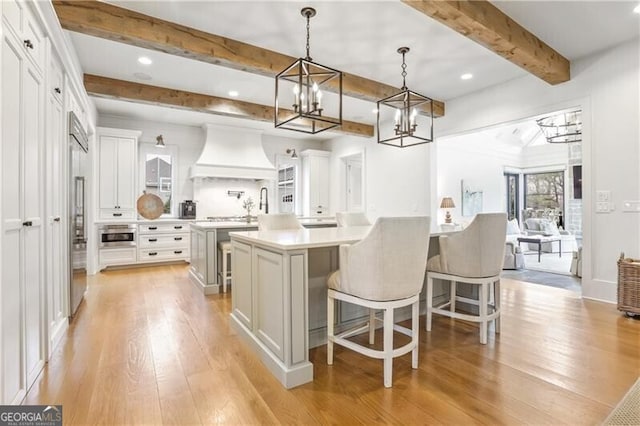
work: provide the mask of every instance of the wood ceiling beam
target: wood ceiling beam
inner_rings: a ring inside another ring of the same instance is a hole
[[[54,0],[53,4],[62,27],[67,30],[179,56],[212,64],[266,76],[274,77],[297,59],[280,53],[149,16],[102,2],[82,0]],[[374,102],[399,92],[398,88],[348,73],[343,73],[343,95]],[[434,100],[433,111],[435,117],[444,116],[444,102]]]
[[[420,0],[401,0],[406,4],[478,43],[543,80],[553,85],[569,81],[570,77],[570,61],[556,51],[486,0],[462,1]]]
[[[84,74],[84,85],[89,95],[102,98],[124,100],[139,103],[162,106],[228,117],[248,119],[273,123],[275,111],[273,107],[233,99],[229,99],[201,94],[126,81],[93,75]],[[373,125],[343,120],[342,127],[331,131],[339,133],[365,137],[372,137],[374,133]]]

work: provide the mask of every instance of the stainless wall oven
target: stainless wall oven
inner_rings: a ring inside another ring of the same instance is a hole
[[[103,225],[99,227],[99,248],[105,248],[134,247],[136,246],[136,240],[137,226],[134,224],[111,224],[107,225]]]

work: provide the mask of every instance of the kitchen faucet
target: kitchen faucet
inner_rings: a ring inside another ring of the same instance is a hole
[[[262,210],[263,205],[265,208],[265,214],[269,214],[268,195],[268,188],[263,186],[260,190],[259,210]],[[263,190],[265,194],[264,201],[263,203]]]

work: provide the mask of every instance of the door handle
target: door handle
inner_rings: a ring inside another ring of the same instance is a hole
[[[56,217],[52,220],[54,220],[54,222],[60,222],[61,220],[61,218],[60,217]]]
[[[61,89],[57,87],[54,89],[55,93],[59,94],[61,93]]]
[[[147,240],[150,242],[157,242],[157,239],[155,238],[151,239]]]
[[[26,227],[31,227],[33,225],[32,221],[26,221],[21,224]]]
[[[28,40],[24,40],[23,42],[25,46],[26,47],[33,50],[34,48],[34,46],[30,39],[26,39]]]

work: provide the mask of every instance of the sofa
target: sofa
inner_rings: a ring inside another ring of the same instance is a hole
[[[534,235],[559,237],[562,242],[562,248],[563,252],[570,252],[576,249],[575,237],[569,232],[565,230],[559,229],[555,221],[543,218],[529,218],[524,221],[524,231],[526,235]],[[541,251],[549,253],[559,251],[558,242],[550,242],[546,243],[542,243]],[[529,244],[529,250],[538,250],[538,244]]]
[[[521,232],[517,219],[513,219],[507,222],[507,227],[504,258],[503,269],[520,269],[524,268],[524,256],[518,243],[517,238],[524,235]]]

